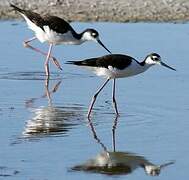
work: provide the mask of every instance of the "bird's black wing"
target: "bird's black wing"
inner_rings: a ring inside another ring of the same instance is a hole
[[[25,10],[18,7],[12,4],[9,5],[15,10],[26,16],[27,16],[27,18],[42,29],[44,30],[44,26],[49,26],[50,29],[58,33],[62,33],[63,34],[69,31],[69,30],[73,32],[74,31],[72,27],[69,24],[69,23],[62,19],[58,17],[54,16],[50,16],[46,15],[47,16],[41,16],[40,14],[33,12],[29,10]]]
[[[29,10],[25,10],[18,7],[12,4],[9,5],[15,10],[21,13],[22,14],[23,14],[31,21],[42,29],[43,29],[43,27],[45,24],[45,22],[43,18],[42,18],[40,14],[33,12]]]
[[[73,29],[68,22],[67,22],[63,19],[56,16],[45,16],[43,17],[45,24],[42,26],[46,25],[50,27],[49,28],[58,33],[62,33],[63,34],[69,31],[74,31]]]
[[[67,63],[72,64],[73,64],[81,66],[99,67],[109,68],[107,67],[111,66],[113,67],[121,70],[127,67],[131,64],[134,59],[135,61],[135,59],[129,56],[120,54],[112,54],[104,56],[101,57],[88,59],[81,61],[70,61]]]

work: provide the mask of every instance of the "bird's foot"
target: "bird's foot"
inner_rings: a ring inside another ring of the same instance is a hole
[[[27,42],[23,42],[23,46],[26,48],[30,47],[29,46]]]
[[[56,58],[54,57],[52,57],[53,62],[57,67],[58,69],[62,70],[62,68],[60,64]]]

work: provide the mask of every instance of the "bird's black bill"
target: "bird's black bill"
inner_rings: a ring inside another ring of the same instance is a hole
[[[161,65],[175,71],[177,70],[173,68],[162,62],[160,62]]]
[[[160,165],[160,168],[162,168],[166,167],[175,163],[175,161],[173,161]]]
[[[112,54],[105,46],[98,38],[97,42],[104,48],[111,54]]]

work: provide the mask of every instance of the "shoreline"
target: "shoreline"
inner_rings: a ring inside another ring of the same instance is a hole
[[[41,14],[42,15],[48,14],[58,16],[68,21],[89,22],[87,21],[100,22],[162,22],[183,23],[189,21],[189,1],[183,0],[159,0],[158,2],[155,0],[136,0],[138,1],[130,0],[118,0],[120,1],[112,0],[102,0],[104,1],[96,0],[91,1],[85,0],[40,0],[34,0],[31,2],[28,0],[17,0],[11,2],[24,9],[28,9]],[[0,20],[6,20],[23,19],[20,15],[10,8],[8,1],[1,0],[0,5]]]

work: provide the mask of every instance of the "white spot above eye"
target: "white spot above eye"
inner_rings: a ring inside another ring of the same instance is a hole
[[[153,65],[158,63],[158,61],[153,59],[157,58],[157,56],[148,56],[145,61],[146,64]],[[159,58],[158,57],[158,59],[159,59]]]
[[[92,36],[90,32],[85,32],[82,37],[82,40],[85,41],[96,41],[96,39]]]

